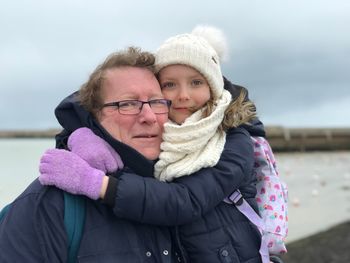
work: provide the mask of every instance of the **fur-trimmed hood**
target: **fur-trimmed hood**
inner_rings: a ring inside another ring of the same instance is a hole
[[[266,135],[264,125],[259,119],[260,118],[255,118],[255,119],[251,121],[251,125],[242,125],[250,134],[252,136],[259,136],[266,137]],[[228,79],[224,77],[224,89],[228,90],[231,94],[232,96],[232,100],[235,100],[239,95],[242,89],[246,92],[246,98],[247,102],[249,100],[248,91],[247,89],[241,86],[231,83]]]

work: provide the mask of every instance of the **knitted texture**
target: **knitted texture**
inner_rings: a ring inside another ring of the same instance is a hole
[[[181,126],[175,123],[169,122],[164,125],[163,142],[160,147],[162,151],[159,157],[159,161],[155,164],[155,177],[162,181],[171,181],[175,178],[194,173],[202,168],[214,166],[218,162],[224,147],[226,139],[226,133],[217,129],[224,117],[224,113],[231,100],[231,96],[229,92],[224,90],[213,112],[207,118],[202,118],[203,108],[192,114]]]
[[[101,190],[103,177],[104,177],[104,172],[91,167],[87,162],[74,153],[66,150],[58,149],[50,149],[45,152],[40,161],[39,170],[41,174],[39,178],[40,183],[44,185],[53,185],[63,190],[73,194],[79,194],[84,195],[94,200],[98,199]]]
[[[207,80],[213,94],[214,100],[220,98],[222,93],[224,84],[220,65],[221,55],[222,57],[225,49],[220,47],[216,44],[212,44],[214,38],[216,43],[226,43],[222,33],[219,29],[211,27],[200,27],[199,30],[194,29],[193,33],[189,34],[183,34],[172,37],[164,42],[157,51],[155,55],[156,59],[155,64],[158,73],[163,68],[170,65],[179,64],[190,66],[200,72]]]
[[[69,136],[67,145],[69,149],[83,159],[92,167],[102,171],[106,173],[111,173],[115,171],[124,167],[123,163],[118,153],[106,142],[101,138],[93,133],[90,129],[84,127],[76,130]]]

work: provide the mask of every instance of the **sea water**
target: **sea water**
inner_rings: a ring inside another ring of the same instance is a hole
[[[276,153],[277,167],[280,173],[281,178],[287,183],[289,194],[289,234],[287,240],[288,242],[305,237],[318,232],[339,223],[350,220],[350,151],[344,151],[340,152],[316,152]],[[55,145],[54,139],[0,139],[0,208],[15,199],[39,174],[38,166],[40,158],[46,149],[53,148]]]
[[[39,164],[40,158],[46,149],[53,148],[55,147],[55,143],[54,139],[0,139],[0,208],[13,200],[39,175]]]

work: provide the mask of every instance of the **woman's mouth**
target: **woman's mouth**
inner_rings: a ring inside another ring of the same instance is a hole
[[[157,136],[156,134],[140,134],[133,137],[136,138],[146,138],[146,139],[158,137]]]

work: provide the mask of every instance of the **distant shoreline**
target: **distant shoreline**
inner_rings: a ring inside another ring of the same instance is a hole
[[[62,129],[49,129],[45,130],[0,130],[0,138],[51,138],[55,137],[55,135],[59,133]]]
[[[267,126],[266,129],[267,137],[274,151],[307,151],[322,150],[326,151],[333,150],[350,150],[350,128],[288,128],[276,126]],[[54,138],[62,129],[48,129],[46,130],[4,130],[0,131],[0,139],[7,138]]]

